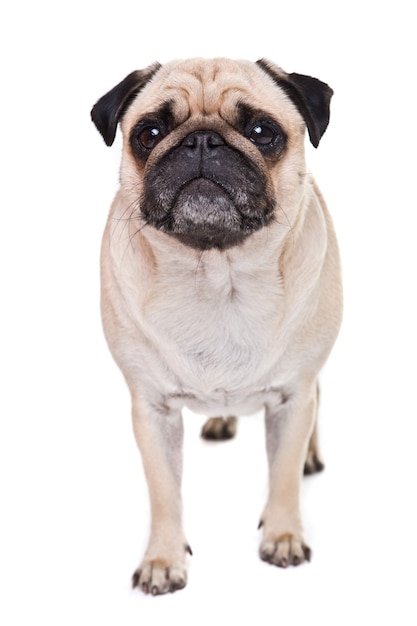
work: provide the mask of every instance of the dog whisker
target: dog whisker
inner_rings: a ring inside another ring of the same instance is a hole
[[[111,230],[111,239],[116,235],[116,231],[119,230],[119,241],[123,236],[123,235],[130,224],[140,218],[140,206],[139,201],[140,200],[136,199],[127,206],[124,210],[121,216],[117,217],[113,216],[109,216],[108,220],[114,222],[114,226]]]
[[[202,250],[198,256],[198,258],[195,270],[194,277],[194,285],[196,293],[198,292],[198,275],[203,263],[203,257],[206,251]]]
[[[139,233],[147,226],[149,225],[147,220],[144,218],[135,218],[136,221],[140,221],[139,220],[143,221],[143,224],[133,232],[133,233],[129,235],[129,239],[130,245],[134,246],[133,245],[133,240],[137,235]]]

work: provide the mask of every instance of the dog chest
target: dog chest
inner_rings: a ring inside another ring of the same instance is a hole
[[[144,329],[157,351],[159,356],[173,374],[181,387],[197,395],[214,394],[215,390],[228,390],[232,392],[259,385],[279,358],[282,321],[284,310],[283,293],[277,276],[261,275],[233,271],[230,267],[199,267],[189,273],[185,272],[181,281],[159,276],[149,297],[144,312]]]

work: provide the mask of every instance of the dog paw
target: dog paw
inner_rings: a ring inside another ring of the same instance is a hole
[[[237,417],[229,417],[225,419],[221,417],[216,417],[214,418],[210,418],[204,425],[201,434],[202,437],[207,440],[227,440],[232,438],[235,436],[237,429]]]
[[[141,589],[146,594],[151,594],[154,596],[176,591],[185,588],[187,581],[187,571],[185,565],[175,565],[165,560],[161,559],[147,560],[145,558],[141,565],[134,573],[132,579],[132,587]]]
[[[274,565],[285,568],[291,565],[297,566],[305,561],[310,561],[311,555],[311,550],[303,541],[302,537],[290,533],[286,533],[276,537],[266,536],[262,541],[260,547],[260,558],[265,561]]]
[[[324,469],[324,465],[316,452],[309,450],[307,456],[304,466],[304,475],[309,475],[320,472]]]

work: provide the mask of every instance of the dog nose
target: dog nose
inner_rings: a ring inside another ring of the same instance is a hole
[[[195,131],[191,133],[183,140],[182,145],[189,148],[202,152],[209,152],[215,148],[222,145],[225,143],[222,137],[217,133],[213,131],[207,131]]]

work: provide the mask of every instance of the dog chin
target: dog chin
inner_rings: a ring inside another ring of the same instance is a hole
[[[249,235],[258,230],[270,222],[270,217],[262,211],[254,211],[252,215],[245,215],[241,213],[226,190],[217,182],[204,178],[199,178],[186,183],[178,194],[172,207],[164,217],[158,216],[151,211],[147,211],[147,223],[168,234],[173,236],[186,245],[201,250],[216,248],[222,250],[241,244]]]

